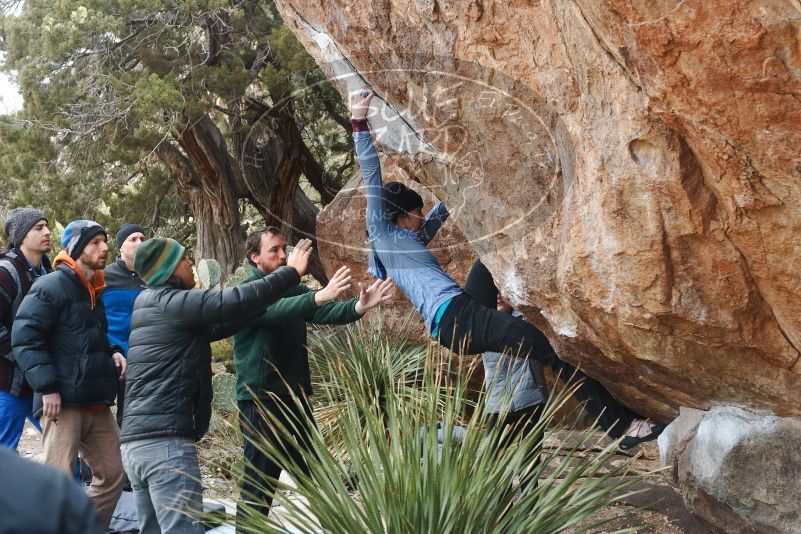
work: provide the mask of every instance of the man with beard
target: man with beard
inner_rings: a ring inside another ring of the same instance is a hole
[[[128,355],[130,370],[126,386],[126,405],[122,430],[122,452],[124,464],[133,489],[141,534],[176,533],[201,534],[205,531],[197,517],[203,509],[201,476],[195,443],[208,432],[212,411],[211,342],[231,336],[290,289],[298,285],[307,268],[312,249],[310,240],[302,238],[287,259],[286,265],[263,277],[234,287],[213,290],[197,289],[191,260],[185,256],[185,247],[173,239],[156,237],[146,241],[137,248],[134,263],[135,271],[149,286],[136,300],[133,312]]]
[[[126,362],[118,347],[110,346],[106,332],[105,315],[100,294],[105,287],[103,271],[108,253],[106,230],[96,222],[85,220],[72,221],[66,228],[61,243],[63,248],[54,261],[55,271],[37,280],[19,307],[12,335],[14,355],[34,392],[33,416],[42,418],[44,462],[70,475],[79,452],[91,469],[94,476],[87,492],[97,508],[101,526],[108,525],[122,490],[124,476],[119,447],[119,429],[109,407],[114,404],[119,379],[124,378]]]
[[[366,289],[359,284],[359,298],[336,302],[351,286],[350,270],[343,266],[332,277],[326,287],[314,292],[301,282],[289,288],[276,303],[254,318],[234,336],[234,362],[236,369],[236,397],[240,413],[240,426],[245,437],[244,450],[245,463],[242,484],[242,500],[238,509],[242,515],[252,512],[268,515],[282,466],[268,457],[259,445],[259,438],[263,436],[273,448],[285,451],[301,466],[306,466],[305,457],[312,454],[308,438],[315,424],[308,398],[312,393],[307,344],[307,324],[346,324],[359,320],[370,310],[388,301],[393,285],[391,280],[377,281]],[[266,227],[250,235],[246,242],[246,253],[251,273],[244,283],[262,279],[283,268],[287,264],[286,242],[277,227]],[[266,412],[275,415],[280,423],[276,425],[265,416]],[[282,424],[289,432],[285,437],[278,429]]]

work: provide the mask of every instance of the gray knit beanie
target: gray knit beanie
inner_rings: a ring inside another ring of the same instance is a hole
[[[18,247],[31,228],[42,220],[48,221],[41,210],[30,207],[14,208],[8,212],[5,222],[5,231],[12,242],[13,246]]]

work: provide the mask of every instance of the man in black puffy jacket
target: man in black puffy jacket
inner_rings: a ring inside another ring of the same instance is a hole
[[[121,435],[123,462],[134,492],[141,534],[169,533],[203,533],[203,528],[191,516],[202,510],[202,491],[198,461],[194,444],[208,429],[211,413],[211,341],[231,336],[252,317],[280,298],[286,291],[298,284],[308,265],[311,249],[310,240],[300,240],[287,261],[287,265],[258,280],[222,290],[193,289],[195,284],[191,261],[184,257],[185,248],[173,239],[155,238],[146,241],[137,248],[134,261],[135,271],[149,286],[135,301],[129,338],[126,404]]]
[[[119,447],[119,429],[109,407],[114,404],[119,379],[125,373],[125,361],[118,348],[110,345],[106,333],[105,315],[100,294],[105,287],[103,273],[108,251],[106,230],[94,221],[79,220],[69,223],[62,237],[62,250],[54,261],[55,271],[37,279],[19,307],[12,332],[12,343],[14,355],[34,393],[33,415],[42,418],[44,461],[68,475],[72,473],[79,452],[91,469],[94,477],[87,492],[97,507],[101,525],[108,525],[124,485],[124,476]]]

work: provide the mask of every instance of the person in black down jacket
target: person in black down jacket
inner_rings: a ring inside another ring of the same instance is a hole
[[[0,534],[102,534],[105,530],[99,525],[95,508],[80,486],[60,472],[56,470],[19,457],[15,452],[0,448]]]
[[[311,241],[301,240],[287,260],[287,266],[253,282],[221,290],[192,289],[196,285],[191,260],[184,257],[185,248],[173,239],[153,238],[140,245],[135,252],[134,269],[149,286],[135,301],[129,338],[126,404],[121,435],[123,462],[134,492],[141,534],[170,533],[202,533],[205,529],[191,516],[202,510],[202,491],[198,461],[194,443],[207,432],[211,415],[211,342],[231,336],[251,317],[261,312],[299,282],[307,268],[311,251]]]
[[[62,250],[54,261],[55,271],[37,279],[19,307],[12,332],[12,343],[14,355],[34,393],[33,415],[42,419],[44,462],[70,475],[76,463],[78,451],[92,470],[93,476],[88,492],[97,507],[101,525],[108,525],[124,485],[124,476],[119,447],[119,429],[109,407],[114,404],[119,379],[125,373],[125,360],[117,347],[111,346],[107,340],[104,308],[99,295],[105,287],[103,272],[108,252],[106,229],[92,221],[81,220],[71,222],[66,228],[62,238]]]

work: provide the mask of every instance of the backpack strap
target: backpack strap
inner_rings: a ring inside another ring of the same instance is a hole
[[[31,287],[32,283],[26,271],[20,267],[19,262],[13,261],[6,257],[0,258],[0,268],[4,269],[10,274],[14,281],[17,290],[11,305],[12,312],[10,317],[4,318],[4,322],[9,329],[23,298],[27,294]]]
[[[6,338],[10,340],[11,328],[19,307],[33,284],[31,275],[16,255],[7,253],[0,255],[0,267],[10,275],[14,286],[13,300],[11,294],[0,295],[0,298],[5,298],[10,301],[10,313],[8,317],[2,317],[0,324],[0,337]],[[10,365],[9,383],[3,385],[4,390],[15,396],[30,395],[30,388],[24,380],[24,375],[18,364],[14,361],[13,354],[10,350],[1,356],[7,361],[5,365]]]

